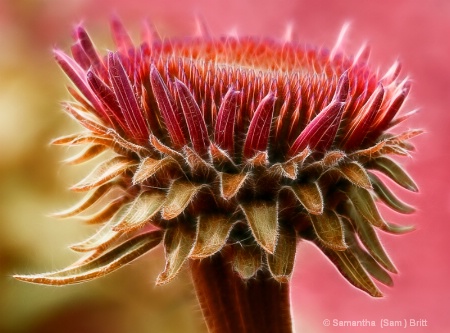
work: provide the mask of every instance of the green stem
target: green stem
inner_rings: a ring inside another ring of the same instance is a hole
[[[234,272],[229,262],[220,253],[210,258],[199,260],[191,260],[190,267],[195,288],[209,332],[214,333],[292,333],[292,323],[290,310],[289,283],[280,283],[273,279],[268,271],[262,270],[254,277],[246,281],[242,280],[238,274]]]

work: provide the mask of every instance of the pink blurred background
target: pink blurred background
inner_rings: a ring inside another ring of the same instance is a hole
[[[119,14],[137,41],[141,20],[150,18],[163,36],[185,36],[195,32],[195,15],[200,14],[215,35],[232,32],[282,37],[289,26],[293,25],[296,38],[305,42],[332,47],[343,24],[350,21],[351,27],[343,46],[351,54],[366,40],[372,47],[371,63],[383,72],[398,58],[403,64],[403,75],[412,78],[413,88],[406,110],[421,108],[420,112],[407,125],[425,129],[428,133],[414,140],[417,150],[412,159],[401,160],[422,190],[417,196],[398,189],[399,196],[418,207],[417,214],[405,217],[383,210],[384,216],[392,222],[417,225],[417,231],[401,237],[382,235],[383,241],[400,272],[395,278],[395,288],[381,287],[386,297],[375,300],[354,289],[342,279],[331,264],[309,243],[300,243],[292,288],[293,310],[296,332],[447,332],[450,327],[449,305],[450,291],[447,282],[450,275],[449,254],[450,212],[450,174],[448,170],[450,142],[450,63],[450,2],[445,0],[413,1],[302,0],[298,1],[280,0],[241,1],[235,0],[142,1],[34,0],[0,0],[0,332],[205,332],[186,272],[168,286],[155,288],[153,282],[163,265],[161,252],[153,253],[112,275],[87,284],[60,288],[27,285],[13,280],[10,274],[51,270],[63,267],[77,258],[66,247],[94,231],[76,221],[57,221],[45,215],[71,204],[76,198],[65,189],[84,175],[89,166],[67,167],[58,162],[68,155],[64,149],[47,146],[51,138],[69,133],[76,127],[61,111],[58,103],[69,97],[64,87],[68,82],[52,59],[51,50],[55,44],[68,50],[72,25],[84,21],[99,48],[111,47],[108,19],[111,13]],[[421,320],[427,327],[380,328],[382,320]],[[332,325],[334,320],[375,320],[376,327],[343,328]],[[325,319],[331,320],[330,327],[323,324]]]

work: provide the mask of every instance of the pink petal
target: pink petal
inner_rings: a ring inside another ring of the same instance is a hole
[[[75,31],[78,41],[83,49],[88,58],[89,58],[90,62],[95,70],[98,71],[102,78],[108,78],[107,70],[103,62],[99,56],[96,50],[94,45],[86,31],[82,26],[78,26]]]
[[[326,107],[307,125],[294,142],[288,153],[290,157],[294,156],[304,149],[308,146],[311,150],[323,151],[327,150],[332,144],[336,135],[337,131],[339,127],[346,100],[349,92],[349,82],[348,73],[346,70],[340,77],[337,86],[335,94],[330,104]]]
[[[114,41],[120,52],[124,53],[125,54],[130,50],[134,49],[134,46],[132,41],[121,21],[116,17],[111,18],[111,28],[113,36]]]
[[[106,114],[104,108],[88,86],[85,75],[85,72],[76,61],[71,58],[60,50],[56,49],[53,51],[56,60],[66,74],[80,91],[88,100],[92,105],[95,110],[104,118]]]
[[[111,124],[119,124],[122,130],[127,130],[125,120],[120,110],[120,107],[118,103],[115,95],[112,89],[107,85],[92,71],[87,71],[87,81],[90,87],[95,94],[105,106],[105,112],[109,119]]]
[[[335,94],[333,98],[333,100],[334,100],[338,102],[345,102],[347,98],[349,90],[349,82],[348,73],[346,70],[340,77],[337,86]]]
[[[270,131],[274,108],[275,101],[276,99],[274,94],[271,92],[263,98],[260,102],[255,112],[250,124],[247,135],[244,145],[244,149],[243,153],[246,158],[251,158],[256,152],[261,151],[265,151],[267,147]]]
[[[377,89],[367,101],[358,117],[351,122],[351,127],[348,132],[348,136],[345,140],[344,147],[347,149],[351,149],[356,147],[362,143],[368,132],[368,131],[381,107],[383,101],[384,95],[384,88],[380,83]]]
[[[373,126],[377,131],[382,131],[386,129],[401,107],[406,99],[409,93],[410,89],[410,85],[409,81],[405,81],[403,85],[398,88],[399,92],[392,98],[392,101],[385,111]]]
[[[119,56],[117,53],[109,53],[108,58],[108,63],[110,78],[113,88],[123,115],[130,131],[135,134],[137,139],[143,141],[147,141],[148,135],[148,129],[135,95],[131,84],[127,74],[124,69]]]
[[[205,154],[209,146],[209,140],[206,125],[199,107],[191,93],[189,91],[188,87],[182,82],[177,79],[176,78],[175,85],[181,105],[186,121],[190,137],[194,150],[201,155]]]
[[[143,24],[141,32],[141,40],[142,40],[149,45],[148,46],[152,45],[155,41],[161,41],[161,38],[158,33],[156,29],[152,23],[150,21],[146,20]]]
[[[231,155],[233,155],[234,145],[234,131],[238,106],[238,97],[240,94],[240,92],[236,91],[232,88],[230,88],[224,97],[221,103],[219,111],[215,128],[215,141],[221,148],[225,150]]]
[[[305,128],[299,135],[290,149],[288,153],[289,157],[294,156],[308,146],[313,150],[324,151],[330,147],[338,130],[344,107],[344,103],[342,102],[332,101],[329,105],[318,114]]]
[[[156,67],[152,63],[150,73],[150,79],[153,93],[164,121],[173,144],[176,148],[180,148],[187,144],[183,133],[182,124],[183,115],[178,108]]]
[[[89,59],[80,43],[76,41],[76,43],[72,45],[71,49],[72,55],[74,59],[80,66],[83,70],[88,70],[91,65],[90,59]]]

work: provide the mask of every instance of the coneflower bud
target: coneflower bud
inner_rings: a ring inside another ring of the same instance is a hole
[[[72,56],[55,49],[55,58],[77,89],[69,89],[75,101],[65,103],[65,110],[83,126],[82,132],[56,139],[53,144],[72,146],[87,145],[87,149],[69,161],[81,164],[108,149],[115,155],[100,163],[87,177],[70,189],[88,193],[81,203],[55,215],[63,218],[78,215],[105,197],[110,201],[87,222],[103,224],[94,236],[70,248],[87,254],[83,259],[66,269],[57,272],[15,277],[29,282],[56,285],[76,283],[99,277],[116,270],[162,243],[166,254],[165,268],[157,279],[157,284],[164,284],[174,278],[185,263],[219,255],[225,256],[241,279],[250,279],[260,271],[267,272],[277,281],[287,282],[292,272],[298,240],[306,239],[316,244],[349,282],[373,296],[382,296],[371,277],[389,286],[392,282],[389,272],[396,273],[395,268],[377,237],[376,229],[398,234],[412,229],[387,223],[379,213],[376,202],[380,200],[399,213],[411,213],[414,209],[397,199],[378,175],[382,174],[410,191],[418,191],[415,183],[389,155],[407,156],[414,147],[407,141],[421,132],[413,129],[396,135],[391,129],[409,116],[397,116],[410,90],[409,80],[399,80],[400,65],[396,63],[383,77],[369,67],[367,49],[354,58],[338,52],[306,47],[295,42],[241,37],[214,38],[207,37],[161,40],[150,33],[140,46],[134,46],[121,24],[113,20],[112,30],[118,50],[101,57],[83,27],[76,27]]]

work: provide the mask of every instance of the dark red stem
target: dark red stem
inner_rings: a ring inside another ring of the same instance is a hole
[[[229,262],[220,253],[210,258],[199,260],[191,260],[190,267],[195,288],[209,332],[214,333],[293,333],[290,309],[289,283],[280,283],[273,279],[268,271],[259,271],[255,277],[245,281],[241,279],[239,275],[234,272]]]

